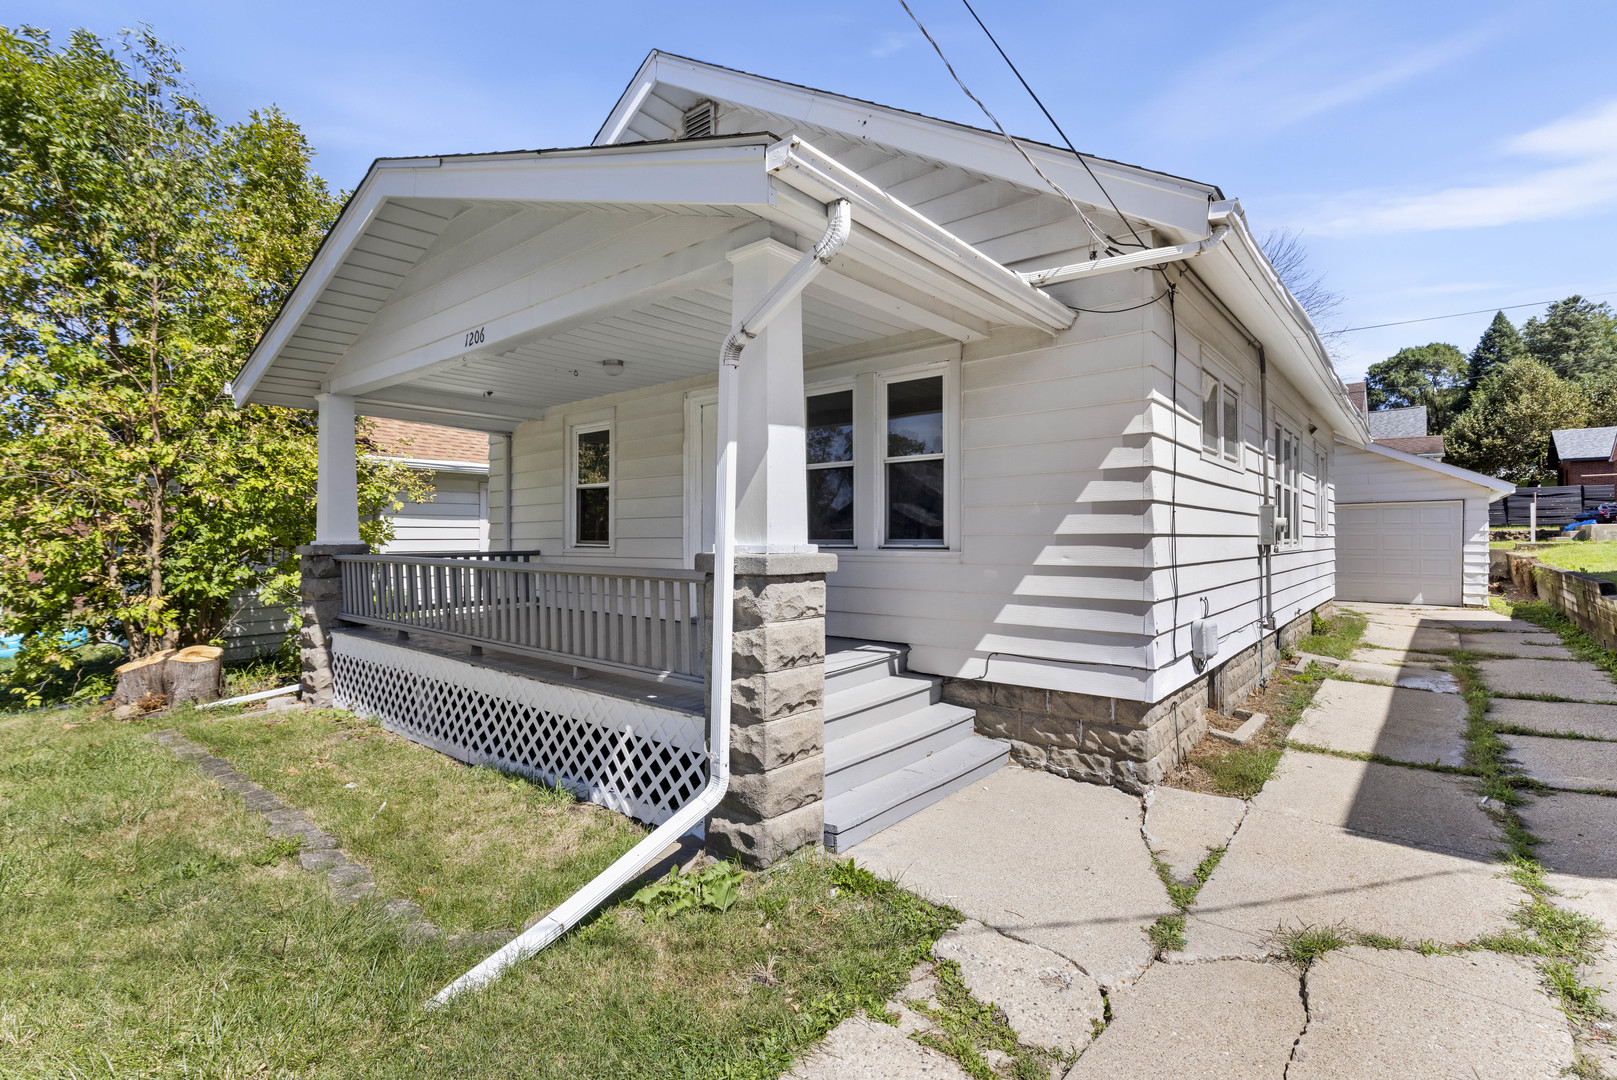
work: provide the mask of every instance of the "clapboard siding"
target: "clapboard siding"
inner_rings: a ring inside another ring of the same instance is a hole
[[[392,513],[393,537],[382,550],[389,554],[443,551],[478,551],[487,544],[486,519],[482,502],[481,487],[488,482],[485,475],[436,472],[428,476],[434,490],[430,501],[420,502],[406,500],[402,508]]]
[[[265,604],[254,589],[240,589],[231,598],[232,615],[223,630],[224,648],[223,660],[227,663],[235,663],[275,656],[283,647],[295,624],[295,611],[291,608]]]
[[[1488,597],[1488,528],[1489,488],[1428,468],[1341,444],[1337,447],[1335,480],[1339,502],[1350,503],[1462,500],[1464,541],[1462,595],[1465,605],[1486,605]]]

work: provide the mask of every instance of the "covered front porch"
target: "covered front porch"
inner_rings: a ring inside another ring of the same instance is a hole
[[[826,575],[835,569],[841,471],[854,417],[810,417],[805,374],[885,356],[906,357],[909,397],[923,396],[916,445],[887,454],[919,491],[896,546],[947,548],[949,538],[925,500],[946,498],[953,468],[923,429],[933,413],[941,440],[949,356],[1004,329],[1050,336],[1071,323],[1073,312],[801,141],[741,136],[660,145],[378,163],[233,389],[238,400],[318,409],[321,442],[316,541],[305,553],[303,637],[307,694],[381,716],[395,730],[459,757],[533,772],[649,821],[667,820],[708,777],[717,744],[711,683],[725,678],[734,725],[729,790],[709,826],[710,844],[764,863],[824,833],[827,765]],[[453,425],[494,435],[490,489],[492,550],[471,558],[375,555],[359,546],[354,420],[366,415]],[[914,743],[923,756],[971,730],[932,711],[922,734],[870,748],[854,765]],[[899,695],[916,714],[938,705],[937,680],[911,678],[897,663],[873,674],[912,680]],[[734,589],[731,617],[713,618],[714,595]],[[716,588],[714,570],[732,551],[734,576]]]

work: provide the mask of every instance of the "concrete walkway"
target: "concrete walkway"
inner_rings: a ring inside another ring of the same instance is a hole
[[[1502,872],[1504,838],[1470,777],[1444,770],[1467,765],[1467,700],[1437,679],[1455,648],[1474,653],[1514,761],[1549,789],[1521,810],[1561,905],[1617,926],[1617,712],[1617,683],[1535,626],[1485,611],[1355,604],[1370,624],[1346,681],[1328,680],[1292,732],[1293,743],[1264,789],[1249,802],[1160,788],[1143,799],[1022,769],[1008,768],[852,849],[857,862],[962,911],[971,921],[940,945],[936,956],[956,960],[975,995],[1000,1007],[1026,1044],[1078,1055],[1067,1079],[1138,1076],[1320,1078],[1560,1077],[1574,1065],[1575,1049],[1617,1078],[1617,1049],[1599,1025],[1572,1025],[1531,958],[1459,945],[1516,929],[1510,917],[1529,894]],[[916,1053],[900,1028],[843,1024],[799,1070],[800,1076],[955,1076],[951,1062]],[[1153,866],[1153,853],[1182,882],[1217,848],[1227,849],[1186,915],[1183,949],[1157,954],[1145,930],[1175,910]],[[1298,934],[1333,933],[1340,943],[1303,966],[1287,958]],[[1617,990],[1617,946],[1609,946],[1581,981]],[[1404,666],[1419,666],[1420,680],[1398,677]]]

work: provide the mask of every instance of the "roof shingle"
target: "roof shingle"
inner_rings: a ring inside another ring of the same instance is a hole
[[[1574,429],[1559,429],[1552,432],[1556,452],[1560,460],[1612,460],[1617,443],[1617,427],[1605,427]]]

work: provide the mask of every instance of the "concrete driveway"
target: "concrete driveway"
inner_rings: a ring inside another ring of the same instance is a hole
[[[969,945],[940,943],[981,999],[994,1000],[1029,1044],[1064,1046],[1078,1055],[1067,1077],[1482,1078],[1559,1077],[1574,1064],[1575,1049],[1617,1077],[1617,1057],[1599,1024],[1569,1022],[1534,959],[1482,945],[1519,929],[1511,916],[1530,895],[1506,873],[1504,835],[1465,768],[1468,704],[1443,669],[1464,648],[1493,695],[1490,712],[1520,769],[1546,786],[1520,810],[1557,894],[1550,901],[1617,925],[1617,685],[1535,626],[1477,610],[1353,604],[1370,622],[1364,645],[1299,720],[1276,774],[1248,803],[1161,787],[1143,798],[1021,769],[1008,768],[854,848],[856,861],[960,910],[973,922]],[[843,1024],[794,1076],[964,1076],[955,1062],[904,1037],[907,1021],[881,1032]],[[1145,929],[1174,909],[1153,866],[1153,851],[1183,881],[1211,848],[1227,848],[1186,916],[1183,949],[1158,953]],[[1302,966],[1286,958],[1299,935],[1326,930],[1343,943]],[[1609,949],[1579,976],[1596,987],[1617,985],[1617,950]],[[992,940],[1021,951],[1006,960]],[[1089,1020],[1110,1011],[1103,1031]]]

